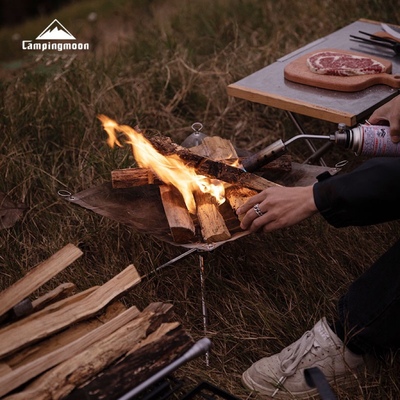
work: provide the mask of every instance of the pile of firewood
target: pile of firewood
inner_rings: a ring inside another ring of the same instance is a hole
[[[172,306],[164,303],[152,303],[141,312],[134,306],[128,308],[116,299],[139,283],[141,279],[134,266],[130,265],[105,284],[77,293],[74,283],[65,283],[37,298],[32,298],[35,291],[82,255],[81,250],[72,244],[68,244],[45,261],[31,269],[29,273],[0,294],[0,397],[10,400],[59,399],[111,399],[118,398],[143,382],[187,351],[194,343],[178,322],[173,321]]]

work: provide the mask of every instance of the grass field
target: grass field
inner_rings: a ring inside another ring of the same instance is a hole
[[[292,136],[296,129],[283,111],[231,98],[226,95],[226,86],[296,49],[360,18],[400,24],[400,10],[395,0],[311,0],[305,3],[293,0],[275,0],[109,1],[78,1],[52,15],[29,21],[22,26],[0,30],[0,171],[0,191],[28,207],[24,215],[12,228],[0,230],[0,290],[5,288],[68,243],[74,243],[84,251],[84,256],[42,290],[46,290],[66,280],[77,283],[81,289],[105,282],[132,262],[143,276],[182,253],[183,249],[135,232],[125,226],[70,204],[58,196],[59,189],[75,193],[109,180],[111,170],[133,164],[128,148],[113,150],[107,147],[105,134],[97,118],[100,113],[126,124],[169,136],[178,144],[190,133],[193,122],[201,121],[207,134],[228,138],[239,148],[255,151],[278,139]],[[204,292],[208,315],[206,334],[214,341],[208,367],[201,357],[183,368],[179,374],[192,384],[205,379],[244,399],[249,395],[240,385],[240,374],[255,360],[278,351],[298,338],[321,317],[334,315],[336,301],[350,283],[398,238],[400,225],[396,222],[363,228],[334,229],[317,216],[294,227],[269,234],[254,234],[207,253],[193,254],[147,278],[124,299],[142,308],[154,301],[172,302],[178,319],[196,340],[204,335],[199,257],[204,257]],[[391,354],[375,366],[358,386],[346,391],[336,388],[340,399],[400,399],[398,356]],[[21,50],[20,40],[35,38],[56,17],[81,41],[90,41],[93,50],[86,55],[26,54]],[[305,127],[316,133],[331,131],[333,125],[304,118]],[[304,159],[304,147],[295,148],[290,152],[295,162]],[[333,164],[350,154],[334,152],[326,157]],[[97,12],[97,20],[89,23],[88,14]]]

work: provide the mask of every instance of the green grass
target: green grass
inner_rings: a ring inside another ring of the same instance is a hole
[[[16,28],[0,31],[0,53],[5,64],[0,72],[0,189],[16,202],[24,202],[29,208],[22,219],[12,228],[0,231],[0,288],[4,289],[69,242],[80,246],[85,255],[42,290],[69,279],[81,288],[103,283],[132,262],[143,275],[182,253],[183,249],[134,232],[129,228],[69,203],[56,194],[61,189],[75,193],[110,180],[110,170],[131,165],[133,161],[127,149],[110,150],[105,143],[106,137],[97,118],[99,113],[151,132],[159,132],[179,143],[190,133],[192,122],[201,121],[207,134],[230,139],[238,147],[254,151],[281,137],[290,136],[296,131],[284,112],[227,97],[226,86],[272,62],[283,55],[362,17],[400,24],[400,12],[396,1],[378,1],[312,0],[305,3],[292,0],[220,0],[113,2],[78,2],[48,17],[35,20]],[[247,394],[240,386],[240,374],[254,361],[263,356],[273,354],[299,337],[321,317],[334,315],[336,301],[350,283],[395,240],[400,230],[397,223],[364,228],[332,229],[318,216],[297,226],[269,234],[252,235],[223,246],[209,253],[194,254],[145,279],[125,300],[142,308],[154,301],[173,302],[177,317],[195,339],[202,337],[201,293],[198,262],[200,254],[205,260],[205,293],[209,319],[207,331],[213,342],[209,368],[199,358],[182,370],[189,381],[208,380],[245,399]],[[23,39],[35,38],[56,17],[81,41],[90,40],[95,52],[77,57],[43,53],[40,57],[22,54],[19,42],[11,42],[9,35],[17,30]],[[367,376],[366,382],[348,393],[340,393],[343,399],[400,398],[398,358],[390,358],[377,364],[382,374]],[[319,133],[332,128],[331,124],[305,119],[306,128]],[[349,155],[337,152],[327,156],[331,164]],[[97,22],[90,25],[86,18],[93,9],[100,15]],[[294,149],[292,156],[296,161],[304,155]]]

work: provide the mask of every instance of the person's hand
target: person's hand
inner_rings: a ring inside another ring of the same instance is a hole
[[[396,143],[400,142],[400,96],[398,96],[388,102],[374,111],[367,121],[373,125],[389,125],[392,142]]]
[[[313,190],[313,186],[301,187],[281,187],[277,186],[268,188],[252,197],[242,206],[237,211],[238,216],[245,214],[241,222],[241,228],[245,230],[249,230],[253,232],[261,229],[265,232],[268,232],[285,227],[291,226],[309,217],[318,212],[314,201]],[[254,208],[257,205],[263,216],[258,215]]]

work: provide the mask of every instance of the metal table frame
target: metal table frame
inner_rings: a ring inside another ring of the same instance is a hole
[[[328,48],[333,48],[359,52],[387,59],[392,63],[392,74],[400,74],[400,58],[395,56],[394,52],[389,49],[385,49],[350,41],[350,34],[356,35],[359,30],[374,33],[380,30],[380,22],[360,19],[287,55],[273,63],[228,86],[227,90],[228,95],[273,107],[286,110],[298,130],[301,134],[305,133],[295,114],[308,116],[313,118],[335,123],[344,123],[350,127],[354,126],[363,121],[378,107],[398,95],[399,90],[385,85],[375,85],[363,90],[355,92],[344,92],[322,89],[289,81],[284,78],[284,68],[295,58],[313,51],[318,51]],[[318,152],[313,143],[309,142],[309,147],[314,153]]]

